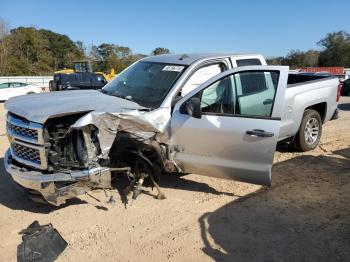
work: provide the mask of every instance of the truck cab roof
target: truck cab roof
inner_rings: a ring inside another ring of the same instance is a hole
[[[204,59],[209,59],[222,58],[229,57],[252,58],[262,58],[263,60],[263,56],[259,54],[253,53],[185,53],[183,54],[167,54],[147,57],[141,60],[149,63],[150,62],[166,63],[170,64],[189,65],[190,65],[195,62]]]

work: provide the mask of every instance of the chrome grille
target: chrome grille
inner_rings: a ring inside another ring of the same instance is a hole
[[[10,146],[12,157],[17,161],[28,166],[31,166],[40,169],[47,169],[47,159],[46,152],[44,144],[43,129],[43,125],[37,123],[31,122],[10,113],[9,112],[7,119],[7,132],[10,142]]]
[[[43,133],[43,126],[40,124],[32,122],[30,122],[22,118],[16,116],[12,114],[8,114],[7,121],[7,133],[12,137],[14,137],[24,141],[36,144],[40,144],[42,145],[44,144],[42,131]]]
[[[41,164],[40,155],[40,151],[37,149],[28,147],[20,144],[14,143],[11,145],[12,151],[15,156],[25,160],[28,161],[35,163],[39,165]]]
[[[8,129],[14,133],[15,134],[23,137],[27,137],[33,139],[38,140],[38,130],[28,128],[20,126],[10,123],[8,123]]]

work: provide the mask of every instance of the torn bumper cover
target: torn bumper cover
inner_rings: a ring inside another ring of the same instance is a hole
[[[7,150],[4,161],[6,170],[12,177],[14,181],[25,188],[34,190],[40,192],[46,201],[56,206],[63,204],[66,200],[86,192],[94,188],[111,188],[111,174],[109,168],[105,167],[98,167],[82,170],[72,170],[65,173],[44,174],[38,171],[29,170],[16,166],[12,161],[10,150]],[[55,186],[57,182],[66,182],[67,185],[60,187]]]
[[[66,200],[85,193],[93,189],[102,188],[111,188],[111,172],[121,168],[125,171],[128,166],[110,166],[110,151],[116,139],[118,133],[128,133],[132,135],[132,140],[143,141],[158,144],[158,134],[164,134],[170,118],[170,111],[164,108],[160,108],[149,112],[143,112],[133,109],[123,109],[121,113],[113,113],[92,111],[84,115],[71,124],[66,133],[60,129],[45,129],[45,125],[42,132],[47,131],[49,138],[45,146],[46,152],[40,156],[40,161],[52,163],[50,167],[40,168],[41,171],[31,163],[25,162],[22,157],[18,157],[12,147],[6,152],[4,161],[7,172],[11,174],[13,180],[26,189],[32,190],[40,192],[43,198],[49,203],[58,206],[66,202]],[[70,153],[67,158],[69,161],[63,162],[62,167],[57,159],[53,157],[56,149],[62,154],[62,146],[66,146],[66,141],[68,141],[67,152]],[[10,139],[10,143],[18,143],[23,138],[16,135]],[[64,135],[56,140],[55,136],[50,137],[50,135],[56,132],[60,132]],[[64,163],[74,163],[70,166],[65,166]],[[23,142],[25,146],[29,146],[27,142]],[[43,144],[37,146],[42,148]],[[73,151],[75,155],[71,153]]]

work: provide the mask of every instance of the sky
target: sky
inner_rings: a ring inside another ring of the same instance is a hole
[[[105,42],[130,47],[134,53],[150,54],[155,47],[166,47],[173,53],[214,52],[257,52],[269,57],[285,55],[292,49],[306,50],[311,49],[321,49],[316,43],[330,32],[344,30],[350,33],[350,20],[349,16],[350,0],[251,0],[210,0],[188,0],[164,1],[153,0],[141,1],[69,0],[52,1],[36,0],[0,0],[0,17],[9,23],[11,28],[22,26],[33,26],[37,28],[43,28],[67,35],[74,41],[82,40],[87,47],[93,44],[98,45]]]

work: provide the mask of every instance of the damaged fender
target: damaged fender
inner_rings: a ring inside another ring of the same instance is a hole
[[[95,126],[99,131],[98,135],[101,151],[99,158],[106,159],[112,146],[118,131],[125,131],[136,135],[146,140],[159,133],[163,133],[165,131],[171,117],[168,109],[164,108],[160,108],[149,113],[140,112],[139,110],[130,110],[126,112],[120,113],[97,112],[93,111],[85,115],[76,121],[71,127],[71,129],[83,129],[90,125]]]

